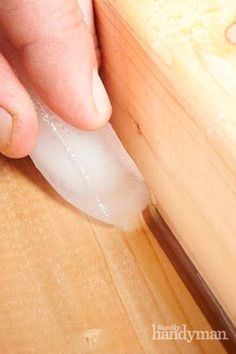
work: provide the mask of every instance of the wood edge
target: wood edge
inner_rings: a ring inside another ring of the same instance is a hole
[[[236,353],[236,328],[231,320],[222,307],[193,263],[164,220],[153,204],[143,212],[143,218],[146,225],[153,235],[165,253],[196,302],[199,307],[215,331],[225,331],[228,338],[228,340],[223,340],[221,341],[228,353],[232,354]]]

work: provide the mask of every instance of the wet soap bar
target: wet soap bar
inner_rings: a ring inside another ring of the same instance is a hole
[[[134,163],[123,147],[110,124],[96,131],[83,131],[73,127],[62,120],[45,105],[36,94],[32,95],[39,121],[39,136],[35,147],[30,156],[36,166],[48,181],[56,190],[61,195],[69,202],[88,215],[106,223],[130,229],[139,225],[140,214],[150,202],[149,191],[142,177]]]

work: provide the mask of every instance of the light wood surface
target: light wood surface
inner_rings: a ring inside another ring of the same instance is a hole
[[[152,235],[141,227],[131,233],[100,224],[83,215],[63,201],[51,188],[34,167],[29,159],[14,161],[0,155],[0,354],[84,354],[88,353],[105,354],[171,353],[196,354],[222,354],[226,352],[218,341],[152,341],[152,324],[171,325],[187,324],[187,330],[211,330],[210,326]],[[199,168],[205,180],[208,175],[212,180],[212,191],[217,192],[214,201],[219,201],[216,187],[216,170],[221,171],[223,162],[199,130],[176,100],[159,83],[159,79],[166,80],[159,70],[152,53],[143,50],[129,24],[121,19],[121,10],[108,6],[106,1],[97,1],[96,9],[104,56],[104,73],[114,106],[114,125],[140,166],[152,188],[159,208],[202,273],[211,285],[214,292],[231,313],[234,307],[232,276],[232,253],[234,244],[230,233],[222,240],[221,227],[216,234],[208,222],[206,211],[212,212],[209,202],[196,204],[193,197],[199,194],[202,184],[194,184],[199,177],[194,171]],[[229,171],[219,181],[219,193],[225,193],[220,184],[224,180],[231,183],[228,193],[232,197],[234,180]],[[219,212],[223,206],[216,203],[212,218],[220,223]],[[212,153],[206,158],[192,159],[193,154],[205,153],[205,146]],[[226,219],[219,226],[233,228],[232,220]],[[232,217],[233,212],[231,200],[227,196],[227,205],[231,212],[228,217]],[[208,190],[209,182],[201,196],[212,196]],[[228,240],[232,240],[232,249],[229,249]],[[227,254],[229,263],[223,263]],[[155,131],[160,131],[156,141]],[[217,258],[213,263],[213,256]]]
[[[34,167],[29,159],[15,161],[0,157],[0,344],[0,354],[54,353],[75,354],[95,353],[110,354],[167,353],[220,354],[225,352],[220,343],[215,341],[195,341],[189,344],[183,341],[152,341],[152,323],[167,325],[187,323],[187,329],[210,330],[209,325],[155,240],[148,232],[141,229],[128,234],[118,229],[100,224],[81,214],[66,203],[55,193]]]
[[[97,21],[103,55],[103,76],[113,103],[114,112],[112,120],[114,128],[141,170],[152,190],[154,200],[158,209],[230,318],[236,325],[236,284],[235,280],[236,258],[236,135],[235,126],[236,103],[234,86],[236,82],[236,47],[227,40],[225,32],[235,18],[236,8],[234,1],[169,1],[121,1],[95,1]]]

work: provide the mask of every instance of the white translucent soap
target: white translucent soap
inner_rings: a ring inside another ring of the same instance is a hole
[[[31,155],[33,162],[40,171],[57,192],[69,202],[86,214],[103,222],[125,228],[131,228],[139,223],[139,218],[141,213],[150,202],[150,196],[146,185],[141,175],[136,166],[126,152],[110,124],[97,131],[82,131],[71,126],[63,121],[43,104],[41,100],[33,94],[32,97],[34,101],[39,120],[39,135],[37,143]]]

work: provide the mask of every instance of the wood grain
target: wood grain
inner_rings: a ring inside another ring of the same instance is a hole
[[[235,279],[236,257],[236,223],[235,219],[236,201],[236,162],[235,123],[236,101],[225,88],[227,81],[219,83],[212,75],[211,70],[200,62],[195,50],[198,44],[186,40],[172,32],[171,63],[167,60],[168,56],[164,46],[160,52],[152,47],[149,32],[153,35],[153,31],[144,13],[135,10],[141,6],[145,9],[151,8],[154,1],[149,0],[146,4],[136,1],[105,0],[95,2],[98,28],[103,56],[103,76],[113,104],[112,123],[121,140],[141,170],[153,193],[153,199],[159,211],[198,270],[234,324],[236,324],[236,284]],[[230,64],[234,69],[236,48],[228,44],[223,37],[224,33],[219,34],[219,42],[210,43],[212,36],[206,31],[204,44],[209,42],[208,53],[212,51],[225,59],[225,69]],[[209,16],[200,18],[204,31],[213,24],[204,21],[211,16],[209,10]],[[162,44],[165,39],[155,32],[156,37]],[[183,4],[190,4],[190,1],[179,1],[177,8]],[[159,12],[153,15],[156,19],[164,9],[160,6]],[[220,12],[216,12],[215,19],[219,22]],[[162,13],[162,17],[170,20],[167,14]],[[195,4],[205,4],[210,2],[199,1]],[[229,1],[226,6],[229,14],[228,6],[234,3]],[[211,2],[213,14],[214,6],[215,2]],[[158,6],[159,0],[154,3]],[[219,27],[216,33],[223,28]]]
[[[185,284],[198,305],[216,332],[224,332],[228,340],[221,341],[229,353],[235,353],[236,349],[236,330],[234,325],[205,282],[201,275],[191,261],[186,253],[157,210],[154,205],[150,205],[143,213],[144,223],[145,228],[148,228],[156,238],[159,244],[171,262],[178,274]]]
[[[142,229],[129,233],[97,223],[83,215],[63,201],[50,187],[33,166],[29,159],[14,161],[1,157],[0,162],[0,345],[0,354],[57,353],[71,354],[76,353],[116,353],[195,353],[225,353],[222,345],[216,341],[194,341],[190,344],[183,341],[152,341],[152,322],[166,325],[187,323],[188,329],[209,330],[209,325],[164,254],[153,237]]]

